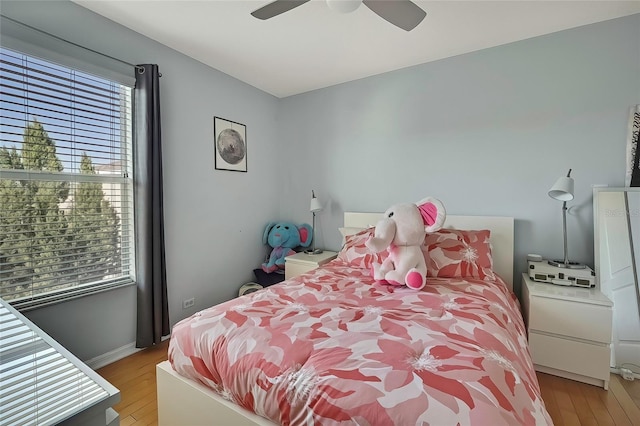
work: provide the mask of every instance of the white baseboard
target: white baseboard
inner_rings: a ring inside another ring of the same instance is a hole
[[[131,355],[143,349],[140,348],[136,348],[136,344],[137,343],[133,342],[113,350],[106,353],[93,358],[84,362],[84,363],[94,370],[95,370]]]
[[[117,361],[131,355],[144,349],[145,348],[136,348],[136,342],[133,342],[113,350],[106,353],[93,358],[84,362],[88,366],[92,369],[95,370]],[[162,337],[161,340],[164,341],[170,338],[170,334]]]

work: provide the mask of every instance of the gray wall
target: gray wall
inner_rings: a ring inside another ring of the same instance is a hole
[[[572,168],[575,181],[575,200],[569,203],[568,229],[570,259],[593,265],[592,184],[623,185],[625,172],[625,145],[629,106],[640,103],[640,15],[634,15],[421,65],[287,98],[280,103],[281,133],[287,147],[288,168],[281,170],[281,213],[299,221],[311,221],[307,208],[311,188],[327,203],[327,209],[318,215],[318,245],[338,250],[341,238],[336,229],[341,226],[343,211],[382,211],[395,202],[416,201],[430,194],[441,199],[450,214],[514,216],[515,222],[515,277],[526,269],[526,253],[537,253],[549,258],[563,258],[561,203],[548,197],[547,192],[556,179]]]
[[[2,1],[3,14],[77,43],[132,63],[158,63],[162,73],[161,92],[163,131],[167,275],[170,317],[172,324],[200,309],[232,298],[241,284],[253,280],[252,269],[258,266],[266,251],[261,242],[263,227],[270,218],[277,217],[279,190],[276,185],[264,183],[278,181],[277,170],[272,166],[277,157],[276,119],[278,99],[202,64],[70,2],[14,2]],[[81,359],[87,360],[135,341],[135,288],[129,287],[28,312],[30,318]],[[214,170],[212,137],[214,115],[247,124],[248,173]],[[182,299],[196,297],[195,307],[182,310]]]

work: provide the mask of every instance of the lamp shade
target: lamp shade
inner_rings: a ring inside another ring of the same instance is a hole
[[[567,176],[565,177],[560,177],[553,186],[548,192],[548,194],[550,197],[560,201],[568,201],[573,200],[574,196],[574,182],[573,178]]]
[[[359,7],[363,0],[326,0],[328,7],[332,10],[339,13],[349,13],[355,11]]]
[[[316,212],[322,210],[322,206],[320,203],[319,199],[314,196],[311,198],[310,207],[310,211],[312,212]]]

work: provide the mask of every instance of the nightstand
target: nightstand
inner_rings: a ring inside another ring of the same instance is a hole
[[[307,254],[302,252],[289,256],[285,258],[285,279],[288,279],[317,268],[320,266],[325,264],[337,257],[337,253],[332,251],[323,251],[322,253],[316,254]]]
[[[527,326],[530,350],[535,370],[554,375],[602,387],[607,390],[610,374],[610,348],[612,329],[612,302],[598,290],[575,287],[568,287],[536,282],[530,279],[527,274],[523,274],[522,283],[523,312]]]

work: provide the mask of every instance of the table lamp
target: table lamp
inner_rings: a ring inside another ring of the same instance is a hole
[[[315,222],[316,212],[323,210],[319,200],[316,197],[314,192],[312,189],[312,197],[310,203],[310,210],[313,216],[312,223],[313,233],[312,240],[312,244],[311,248],[304,251],[307,254],[320,254],[324,250],[315,248],[315,243],[316,237],[315,239],[316,231]]]
[[[567,176],[560,177],[548,192],[548,195],[552,198],[563,202],[562,208],[563,226],[564,250],[564,260],[551,260],[547,262],[551,265],[562,268],[575,269],[583,269],[587,266],[585,265],[569,261],[568,256],[567,230],[566,221],[567,201],[573,200],[574,196],[574,180],[570,176],[571,170],[570,168]]]

